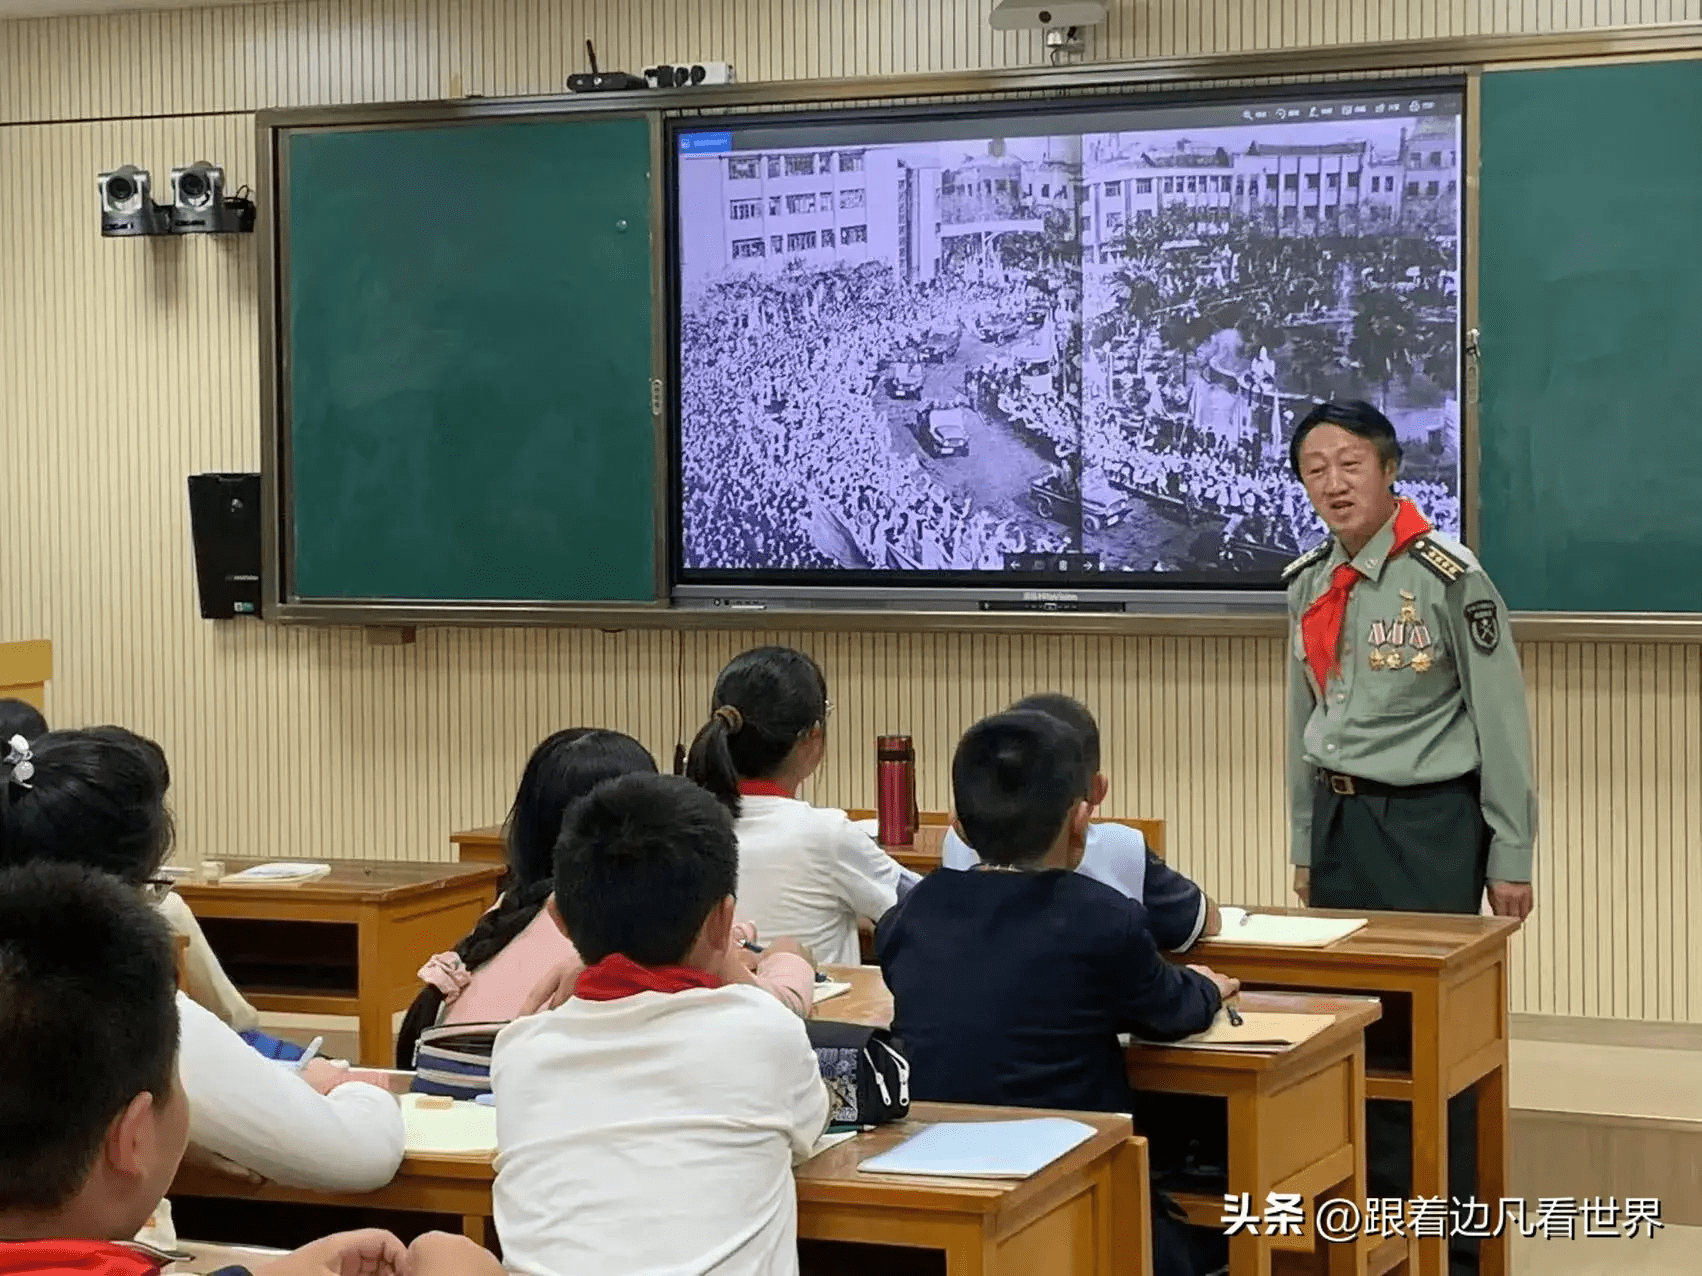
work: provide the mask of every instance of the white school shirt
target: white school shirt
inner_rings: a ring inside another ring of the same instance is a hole
[[[351,1081],[322,1096],[291,1069],[261,1055],[221,1020],[180,992],[176,998],[180,1024],[179,1075],[190,1106],[190,1142],[286,1186],[326,1191],[357,1192],[379,1188],[392,1180],[404,1154],[405,1136],[400,1108],[394,1096],[377,1086]]]
[[[745,984],[667,993],[646,991],[603,1003],[572,998],[557,1010],[515,1021],[499,1033],[491,1059],[498,1139],[493,1205],[507,1271],[528,1276],[797,1276],[796,1193],[791,1166],[806,1157],[828,1121],[828,1097],[803,1021],[762,990]]]
[[[819,964],[861,964],[858,919],[879,920],[897,901],[899,884],[906,872],[867,835],[852,824],[843,810],[816,807],[798,799],[773,796],[743,796],[736,827],[739,849],[737,916],[754,922],[762,939],[792,937],[806,945]]]
[[[1111,887],[1131,900],[1145,905],[1148,850],[1143,834],[1137,828],[1113,822],[1094,822],[1088,827],[1082,861],[1077,867],[1077,872]],[[942,843],[941,862],[943,868],[962,870],[974,869],[980,862],[979,855],[960,837],[955,827],[949,829]],[[1208,918],[1208,903],[1204,891],[1197,891],[1199,896],[1192,926],[1183,941],[1168,951],[1185,952],[1197,941]],[[1167,874],[1165,886],[1171,889],[1187,880],[1172,872]]]

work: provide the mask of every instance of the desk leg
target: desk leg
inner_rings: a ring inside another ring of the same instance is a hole
[[[1510,1154],[1508,1136],[1510,1117],[1506,1062],[1476,1082],[1477,1108],[1477,1199],[1491,1204],[1492,1216],[1500,1200],[1508,1195],[1510,1176]],[[1510,1235],[1503,1233],[1480,1240],[1480,1276],[1508,1276],[1510,1269]]]
[[[1442,1007],[1437,989],[1432,984],[1412,993],[1412,1198],[1449,1198],[1447,1178],[1448,1158],[1448,1106],[1444,1080],[1440,1072]],[[1417,1276],[1448,1276],[1448,1238],[1427,1236],[1413,1241],[1417,1257]]]
[[[383,947],[381,933],[385,918],[377,908],[363,907],[358,925],[358,945],[357,998],[359,1006],[359,1063],[369,1067],[393,1067],[393,1048],[382,958]]]
[[[1233,1196],[1247,1195],[1254,1213],[1263,1213],[1270,1186],[1265,1177],[1259,1135],[1258,1094],[1250,1092],[1232,1094],[1228,1100],[1228,1192]],[[1272,1276],[1273,1252],[1268,1238],[1243,1230],[1228,1238],[1230,1276]]]
[[[1366,1102],[1365,1053],[1362,1039],[1350,1062],[1349,1128],[1355,1154],[1352,1174],[1340,1193],[1363,1209],[1367,1198],[1367,1158],[1365,1122]],[[1319,1239],[1316,1243],[1325,1250],[1324,1269],[1328,1276],[1365,1276],[1373,1240],[1362,1227],[1352,1243],[1327,1244]],[[1315,1210],[1325,1197],[1313,1203]]]

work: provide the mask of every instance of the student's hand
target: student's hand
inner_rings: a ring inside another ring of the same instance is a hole
[[[1294,870],[1293,883],[1293,890],[1303,907],[1310,907],[1310,879],[1309,866],[1296,866]]]
[[[351,1073],[348,1064],[320,1058],[316,1058],[308,1061],[298,1074],[315,1090],[322,1095],[326,1095],[339,1086],[351,1080]]]
[[[252,1186],[263,1185],[266,1181],[261,1174],[204,1148],[191,1143],[186,1149],[181,1164],[210,1171]]]
[[[566,962],[546,974],[535,986],[522,1005],[519,1016],[524,1016],[559,1007],[572,997],[579,976],[584,968],[579,962]]]
[[[1510,917],[1522,920],[1528,917],[1534,908],[1534,890],[1531,883],[1501,882],[1491,881],[1488,885],[1488,898],[1491,910],[1497,916]]]
[[[1189,964],[1188,968],[1210,980],[1217,989],[1221,1002],[1226,1002],[1238,995],[1240,988],[1239,980],[1225,976],[1205,966]]]
[[[748,921],[734,923],[732,930],[732,938],[735,944],[746,943],[755,944],[759,942],[759,933],[756,924]]]
[[[1215,936],[1221,933],[1222,927],[1221,916],[1217,905],[1207,896],[1206,901],[1206,919],[1200,934],[1202,938]]]
[[[798,940],[790,937],[783,937],[771,941],[760,956],[764,958],[772,954],[789,953],[802,957],[813,969],[817,965],[810,950]]]
[[[409,1270],[409,1252],[393,1234],[379,1229],[368,1229],[331,1235],[304,1247],[259,1269],[255,1276],[363,1276],[401,1276]]]
[[[408,1248],[408,1276],[503,1276],[503,1269],[495,1256],[467,1237],[440,1232],[433,1232],[420,1235]]]

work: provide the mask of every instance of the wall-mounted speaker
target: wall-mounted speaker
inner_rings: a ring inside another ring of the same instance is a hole
[[[188,492],[201,617],[209,619],[225,619],[240,616],[259,616],[261,598],[261,558],[260,475],[253,473],[209,473],[188,476]]]

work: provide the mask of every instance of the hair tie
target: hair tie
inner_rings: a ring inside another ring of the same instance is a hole
[[[10,769],[9,782],[21,788],[29,789],[33,787],[29,782],[34,776],[33,756],[26,738],[20,734],[12,737],[8,743],[8,750],[3,761]]]
[[[729,705],[721,705],[714,710],[712,716],[724,723],[730,733],[736,733],[743,728],[744,722],[742,714],[736,707]]]
[[[433,955],[417,972],[418,978],[442,992],[445,1005],[452,1005],[471,983],[471,974],[457,953],[449,951]]]

